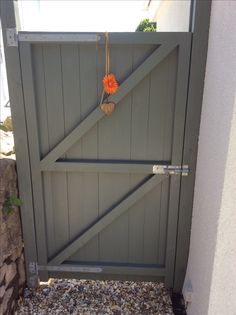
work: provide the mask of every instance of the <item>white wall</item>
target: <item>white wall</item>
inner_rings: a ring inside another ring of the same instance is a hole
[[[157,22],[157,31],[164,32],[185,32],[189,30],[190,3],[190,0],[152,0],[149,7],[149,11],[150,20]]]
[[[18,0],[17,3],[18,4],[21,30],[26,31],[53,31],[76,32],[130,32],[135,30],[141,20],[147,17],[147,13],[144,9],[143,1],[137,0],[114,1],[102,0],[51,0],[33,0],[35,1]]]
[[[188,315],[236,315],[236,309],[236,1],[222,0],[224,1],[213,1],[212,8],[206,74],[200,132],[197,168],[190,249],[190,253],[185,283],[191,281],[193,289],[193,300],[188,307]]]
[[[5,107],[6,104],[9,100],[8,88],[7,81],[6,68],[4,52],[2,35],[1,20],[0,22],[0,122],[4,121],[7,116],[10,116],[10,109],[9,107]]]

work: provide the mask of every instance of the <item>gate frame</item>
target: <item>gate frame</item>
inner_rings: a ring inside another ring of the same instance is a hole
[[[21,211],[22,225],[24,231],[23,235],[25,247],[24,248],[26,268],[27,281],[28,287],[37,287],[39,281],[36,267],[38,258],[37,253],[35,230],[34,208],[32,190],[31,173],[29,155],[28,139],[25,114],[23,90],[21,73],[21,69],[18,46],[7,46],[7,29],[17,29],[16,21],[16,17],[14,5],[14,0],[8,1],[0,1],[0,15],[2,26],[3,39],[9,92],[13,125],[17,132],[14,132],[16,157],[16,161],[19,187],[19,195],[22,201]]]
[[[190,61],[189,80],[186,115],[182,165],[187,164],[189,165],[190,171],[189,176],[181,178],[180,196],[179,203],[179,210],[178,227],[176,243],[176,251],[174,284],[173,291],[181,294],[184,281],[189,253],[193,203],[196,168],[198,148],[198,140],[200,124],[205,74],[208,45],[208,40],[212,0],[192,0],[191,5],[189,31],[193,33]]]
[[[189,164],[191,172],[188,177],[181,177],[181,184],[179,201],[178,228],[176,240],[175,273],[173,292],[181,292],[186,270],[189,249],[191,225],[195,178],[199,132],[206,62],[211,8],[211,0],[202,1],[200,0],[191,0],[190,23],[189,31],[193,34],[191,53],[187,104],[183,153],[183,164]],[[21,210],[22,222],[24,235],[27,283],[29,287],[36,287],[38,283],[37,260],[38,262],[35,232],[34,206],[32,196],[32,188],[27,131],[21,71],[18,46],[7,46],[6,32],[8,28],[16,29],[16,12],[14,6],[14,0],[1,1],[0,9],[5,56],[13,124],[17,131],[14,135],[16,144],[17,167],[19,186],[19,193],[23,203]]]

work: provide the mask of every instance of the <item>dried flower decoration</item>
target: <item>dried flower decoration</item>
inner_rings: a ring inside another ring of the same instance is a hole
[[[113,94],[117,92],[119,86],[117,82],[116,78],[114,74],[109,74],[105,75],[103,79],[103,83],[104,91],[108,94]]]
[[[110,115],[115,109],[115,103],[111,102],[109,102],[108,97],[113,94],[117,92],[119,85],[114,74],[110,73],[110,58],[108,42],[108,34],[106,31],[105,38],[105,44],[106,52],[105,50],[106,60],[105,75],[102,82],[103,82],[103,91],[101,99],[100,106],[101,110],[107,115]],[[106,92],[105,102],[104,100],[104,96]]]

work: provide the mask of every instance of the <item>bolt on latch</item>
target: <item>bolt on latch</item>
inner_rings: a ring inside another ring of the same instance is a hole
[[[189,170],[189,169],[188,165],[177,166],[169,165],[153,165],[153,174],[159,174],[166,175],[164,174],[171,175],[175,175],[188,176]]]

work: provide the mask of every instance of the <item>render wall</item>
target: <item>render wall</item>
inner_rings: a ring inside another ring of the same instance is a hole
[[[207,63],[199,143],[192,225],[190,251],[185,286],[191,282],[193,290],[193,301],[188,306],[188,315],[236,315],[236,309],[236,1],[213,1],[212,6]]]
[[[190,4],[190,0],[162,0],[160,1],[152,0],[149,7],[149,11],[150,19],[157,23],[157,32],[188,32],[189,28]]]

